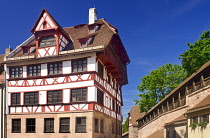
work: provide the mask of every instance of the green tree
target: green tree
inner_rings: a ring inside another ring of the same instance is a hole
[[[156,70],[152,70],[149,75],[144,76],[141,80],[141,84],[136,88],[140,91],[140,94],[137,95],[141,98],[139,100],[137,99],[134,100],[136,104],[140,106],[140,110],[141,112],[145,112],[152,108],[155,105],[160,101],[175,88],[183,81],[186,76],[186,74],[182,66],[174,64],[168,63],[168,64],[158,67],[158,69]]]
[[[122,123],[122,129],[123,133],[127,132],[128,131],[129,123],[129,118],[127,117],[124,123],[123,125]]]
[[[188,43],[187,44],[189,48],[189,49],[184,52],[184,53],[180,55],[179,59],[182,59],[182,65],[185,70],[187,73],[187,77],[189,76],[197,70],[205,63],[210,59],[210,31],[208,30],[206,31],[204,31],[198,40],[192,44]]]

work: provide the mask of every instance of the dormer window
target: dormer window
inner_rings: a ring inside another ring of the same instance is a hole
[[[91,36],[93,37],[81,39],[79,40],[81,44],[82,49],[83,47],[87,47],[89,45],[93,44],[93,43],[95,36]]]
[[[28,54],[29,52],[29,48],[23,48],[23,54]]]
[[[81,45],[81,47],[87,47],[87,41],[88,40],[84,39],[80,41]]]
[[[89,35],[91,33],[95,33],[98,29],[99,30],[101,25],[89,25],[88,27],[89,31]]]
[[[88,26],[89,30],[89,33],[94,33],[95,31],[95,25],[90,25]]]
[[[56,40],[54,36],[52,35],[50,36],[46,36],[42,37],[39,43],[39,47],[43,47],[54,46],[56,45]]]

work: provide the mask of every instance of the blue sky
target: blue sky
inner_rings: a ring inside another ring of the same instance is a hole
[[[141,83],[140,79],[145,75],[148,75],[151,70],[156,69],[160,66],[169,62],[173,64],[181,64],[181,60],[177,59],[181,53],[188,49],[186,45],[187,42],[192,43],[197,40],[203,31],[210,29],[210,0],[128,0],[108,0],[104,1],[88,0],[9,0],[2,0],[0,3],[1,6],[0,11],[0,17],[1,33],[0,41],[1,49],[0,54],[4,54],[4,49],[10,45],[12,49],[20,44],[33,34],[30,31],[40,13],[42,8],[46,8],[62,27],[68,27],[89,22],[88,21],[88,9],[95,6],[98,14],[98,18],[104,18],[111,24],[118,28],[119,33],[130,58],[131,62],[128,66],[128,70],[129,84],[123,87],[123,98],[124,102],[123,111],[123,116],[127,116],[127,112],[129,111],[130,107],[134,105],[133,99],[139,98],[135,96],[139,93],[136,88]]]

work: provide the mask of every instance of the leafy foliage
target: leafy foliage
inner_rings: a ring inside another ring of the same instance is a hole
[[[129,118],[127,117],[124,123],[123,125],[122,123],[122,129],[123,133],[127,132],[129,127]]]
[[[193,123],[188,126],[192,128],[193,128],[193,129],[197,127],[198,124],[194,123]]]
[[[186,50],[183,54],[180,55],[179,59],[182,59],[182,65],[186,72],[187,72],[187,76],[189,76],[197,70],[205,63],[210,59],[210,30],[203,32],[199,39],[193,44],[187,43],[187,44],[190,49]]]
[[[198,126],[205,127],[208,123],[209,122],[204,122],[206,121],[198,123]]]
[[[140,110],[141,112],[145,112],[152,108],[152,107],[160,101],[169,93],[181,83],[184,79],[186,75],[186,74],[183,68],[179,65],[168,63],[168,64],[158,67],[158,69],[156,70],[152,70],[149,75],[144,76],[141,80],[141,84],[136,88],[140,91],[140,94],[137,95],[141,98],[139,100],[137,99],[134,100],[136,104],[140,106]]]

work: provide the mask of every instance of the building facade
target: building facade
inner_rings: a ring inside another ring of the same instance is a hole
[[[130,61],[125,49],[120,39],[117,29],[113,26],[103,19],[97,20],[95,7],[89,10],[89,23],[77,25],[72,27],[62,28],[46,9],[43,9],[40,15],[31,30],[33,35],[11,52],[5,59],[6,80],[7,84],[6,90],[8,102],[7,103],[7,138],[18,138],[53,137],[51,138],[63,137],[67,138],[74,137],[95,138],[102,137],[121,137],[121,121],[122,123],[121,106],[123,105],[121,88],[128,83],[127,78],[127,71],[126,66]]]
[[[138,137],[141,138],[171,138],[199,138],[197,137],[207,138],[210,136],[209,134],[210,130],[209,125],[209,107],[210,101],[209,103],[210,97],[210,61],[209,61],[203,65],[203,66],[184,81],[176,88],[157,104],[150,110],[146,114],[144,117],[138,119]]]
[[[5,118],[6,120],[5,111],[5,90],[4,75],[4,67],[3,63],[5,54],[1,55],[0,56],[0,138],[4,138],[5,137],[4,133],[5,135]]]
[[[139,106],[132,106],[129,112],[128,111],[129,125],[129,129],[128,127],[129,131],[128,129],[129,133],[129,138],[137,138],[138,136],[138,124],[136,120],[142,118],[145,114],[145,112],[141,113],[140,114],[140,110]]]

